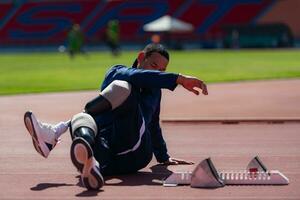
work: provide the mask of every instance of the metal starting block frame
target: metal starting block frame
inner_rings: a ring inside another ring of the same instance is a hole
[[[265,166],[261,161],[257,155],[249,163],[246,170],[240,170],[230,171],[226,170],[218,172],[214,166],[210,158],[208,158],[200,162],[193,171],[177,172],[172,173],[169,177],[164,180],[163,185],[166,186],[191,185],[191,187],[209,188],[213,188],[222,187],[226,185],[285,185],[289,184],[289,179],[278,170],[268,170]]]

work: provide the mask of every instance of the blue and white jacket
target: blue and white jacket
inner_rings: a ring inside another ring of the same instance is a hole
[[[101,91],[109,85],[112,81],[117,80],[123,80],[129,82],[134,90],[139,94],[138,101],[143,117],[145,125],[145,130],[146,134],[150,133],[151,137],[152,150],[158,162],[163,162],[167,160],[170,156],[168,154],[166,144],[162,135],[162,132],[159,121],[161,97],[161,89],[166,89],[173,90],[177,87],[176,81],[178,77],[178,74],[164,72],[153,70],[148,70],[133,68],[129,68],[125,66],[121,65],[116,65],[107,72],[104,80],[101,87]],[[127,129],[126,124],[125,122],[122,128],[125,132]],[[109,118],[106,114],[104,121],[106,120],[109,124]],[[117,152],[119,152],[125,149],[118,149]],[[122,136],[120,136],[120,142],[122,142]],[[101,120],[103,121],[103,117]]]

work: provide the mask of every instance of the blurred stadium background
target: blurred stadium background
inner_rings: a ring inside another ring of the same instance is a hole
[[[150,41],[151,36],[155,33],[160,34],[161,42],[171,49],[181,50],[172,53],[172,71],[184,72],[203,77],[210,82],[259,79],[300,77],[300,56],[297,49],[300,45],[300,0],[150,0],[0,0],[0,94],[98,88],[102,75],[109,66],[115,63],[131,64],[137,51]],[[85,48],[89,54],[88,58],[76,58],[76,64],[64,55],[59,54],[58,50],[63,51],[67,44],[67,34],[73,23],[80,24],[85,40]],[[144,25],[167,15],[193,25],[193,30],[186,32],[145,32]],[[105,34],[107,25],[110,20],[119,20],[121,56],[114,58],[107,52],[108,48],[105,42]],[[206,52],[206,49],[218,49],[218,51]],[[89,77],[85,84],[82,76]],[[280,47],[280,52],[274,50]],[[66,76],[72,73],[72,78]],[[225,51],[221,49],[235,49]],[[245,48],[254,50],[241,50]],[[264,47],[263,51],[257,50]],[[194,53],[189,53],[192,48]],[[127,50],[135,50],[133,53]]]
[[[77,23],[81,25],[84,32],[88,45],[99,45],[103,44],[103,37],[106,25],[111,19],[118,19],[120,23],[120,33],[122,43],[127,45],[138,44],[145,44],[149,39],[149,33],[143,32],[143,25],[165,15],[171,16],[192,24],[194,27],[194,32],[172,34],[172,37],[179,39],[186,45],[191,44],[199,48],[207,47],[211,48],[218,47],[230,46],[230,39],[234,30],[240,32],[241,47],[259,47],[264,46],[269,47],[294,46],[300,38],[300,0],[294,0],[174,0],[81,0],[1,0],[0,5],[0,41],[1,47],[10,46],[58,45],[65,43],[66,35],[67,31],[73,23]]]

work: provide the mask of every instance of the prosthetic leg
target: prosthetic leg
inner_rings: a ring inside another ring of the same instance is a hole
[[[127,99],[131,92],[131,88],[130,84],[124,81],[114,81],[101,92],[99,96],[87,103],[85,107],[85,113],[80,113],[74,116],[71,121],[71,126],[70,128],[71,136],[73,140],[70,153],[72,162],[73,164],[81,174],[81,178],[82,182],[87,189],[97,190],[103,186],[104,180],[100,172],[100,166],[98,162],[94,157],[92,147],[95,143],[95,139],[97,135],[98,131],[97,125],[93,117],[102,113],[108,111],[112,110],[119,106]]]
[[[94,157],[91,145],[95,144],[94,143],[95,137],[98,131],[97,126],[93,118],[89,114],[83,113],[79,113],[72,118],[71,123],[71,127],[72,131],[71,132],[74,138],[72,143],[70,152],[71,158],[73,164],[81,174],[81,180],[85,187],[88,189],[96,190],[102,187],[104,183],[104,180],[100,172],[100,167],[98,161]]]

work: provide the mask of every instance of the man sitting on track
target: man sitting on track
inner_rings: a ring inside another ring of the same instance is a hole
[[[149,44],[145,48],[138,56],[131,68],[121,65],[117,65],[111,68],[107,73],[101,87],[101,94],[86,104],[84,112],[74,115],[71,120],[53,125],[43,123],[37,120],[33,113],[29,111],[24,114],[24,123],[32,138],[35,149],[44,157],[46,158],[57,142],[60,136],[69,128],[73,140],[70,153],[72,162],[81,175],[81,179],[85,187],[89,189],[98,189],[102,187],[104,183],[103,176],[110,175],[133,173],[145,167],[151,161],[153,152],[159,163],[170,164],[191,164],[193,163],[181,159],[171,158],[168,154],[166,144],[163,138],[159,122],[161,95],[161,89],[164,88],[174,90],[178,84],[199,96],[199,91],[195,88],[201,88],[204,95],[208,94],[206,85],[202,81],[197,78],[178,74],[165,72],[169,61],[169,54],[163,46],[159,44]]]

